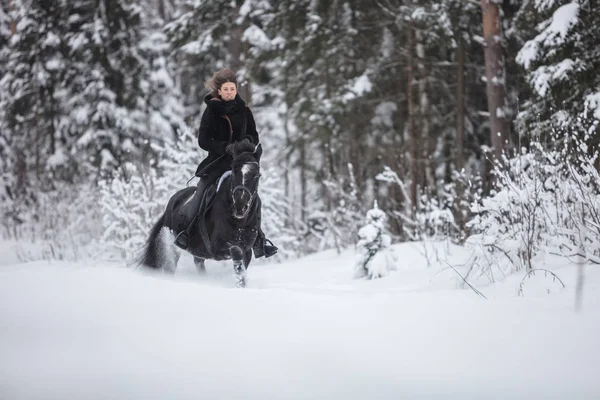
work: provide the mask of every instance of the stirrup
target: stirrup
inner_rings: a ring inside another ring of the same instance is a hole
[[[188,243],[189,239],[186,230],[182,230],[176,237],[174,243],[175,245],[183,250],[187,250],[188,246]]]
[[[278,249],[273,243],[273,242],[268,239],[267,240],[265,237],[263,246],[264,250],[264,254],[265,258],[268,258],[275,255],[278,251]]]

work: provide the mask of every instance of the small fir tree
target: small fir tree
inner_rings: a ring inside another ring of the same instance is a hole
[[[369,210],[366,217],[366,225],[361,228],[358,233],[359,239],[357,246],[359,257],[356,266],[355,277],[360,278],[367,276],[370,280],[386,276],[391,270],[395,270],[396,258],[389,247],[391,243],[391,239],[389,235],[385,233],[386,215],[383,211],[379,209],[375,200],[373,209]]]

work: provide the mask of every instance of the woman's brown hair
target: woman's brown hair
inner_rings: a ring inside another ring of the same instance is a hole
[[[213,98],[218,97],[218,91],[224,83],[229,82],[233,83],[237,86],[237,78],[235,74],[232,70],[228,69],[223,69],[214,73],[212,77],[206,82],[205,87],[211,90],[211,94]]]

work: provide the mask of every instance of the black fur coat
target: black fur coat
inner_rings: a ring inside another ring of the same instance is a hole
[[[233,101],[225,101],[208,95],[204,98],[207,106],[202,117],[198,133],[198,145],[210,154],[201,162],[196,171],[195,175],[200,176],[208,174],[218,176],[231,168],[232,157],[225,150],[227,144],[247,139],[256,144],[260,143],[252,112],[238,94]]]

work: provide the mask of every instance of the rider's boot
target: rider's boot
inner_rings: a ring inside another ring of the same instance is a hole
[[[259,258],[263,256],[268,258],[274,255],[278,252],[278,248],[268,239],[265,238],[264,233],[260,231],[253,248],[255,258]]]
[[[181,212],[185,217],[185,221],[183,224],[185,227],[175,238],[174,244],[183,250],[187,250],[189,243],[189,239],[192,227],[199,213],[202,197],[207,185],[208,178],[202,177],[198,183],[198,186],[192,198],[185,204],[181,207]]]

